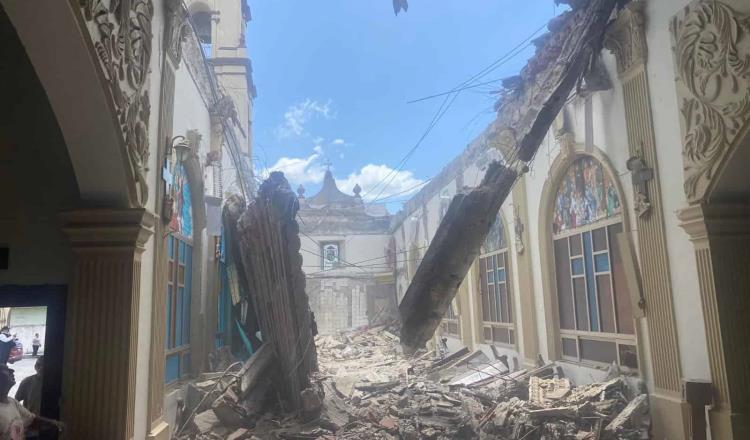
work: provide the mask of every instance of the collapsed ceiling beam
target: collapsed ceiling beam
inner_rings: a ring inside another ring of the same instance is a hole
[[[594,56],[600,52],[605,28],[618,0],[581,0],[571,4],[572,9],[549,23],[550,32],[516,80],[508,82],[499,104],[497,117],[488,130],[488,146],[496,148],[502,153],[504,164],[493,162],[489,167],[481,185],[466,195],[460,194],[453,199],[399,307],[402,322],[401,341],[405,353],[412,353],[426,344],[440,323],[471,265],[478,255],[482,243],[518,176],[517,169],[525,170],[525,163],[532,160],[555,118],[562,109],[571,93],[594,64]]]

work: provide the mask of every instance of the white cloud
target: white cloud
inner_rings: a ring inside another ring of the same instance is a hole
[[[342,139],[340,138],[336,138],[338,139],[333,140],[332,144],[337,145],[345,145],[345,141]]]
[[[416,178],[411,171],[396,171],[386,165],[367,164],[357,171],[351,174],[345,179],[337,180],[337,184],[342,191],[348,194],[352,192],[355,185],[359,184],[362,189],[363,198],[367,201],[371,201],[376,198],[381,199],[395,194],[393,200],[398,200],[403,198],[407,198],[418,191],[423,180]]]
[[[297,185],[309,183],[318,183],[322,182],[325,174],[325,168],[319,162],[320,155],[316,153],[306,158],[281,157],[273,166],[269,167],[269,171],[279,171],[283,172],[285,176],[294,189]]]
[[[323,154],[323,147],[320,145],[316,145],[313,149],[316,154],[321,155]]]
[[[284,122],[277,127],[276,132],[278,138],[281,139],[296,136],[301,136],[307,133],[305,127],[308,122],[315,117],[321,117],[325,119],[333,119],[335,115],[331,107],[332,101],[328,100],[327,102],[323,103],[307,98],[306,100],[292,105],[284,112]]]

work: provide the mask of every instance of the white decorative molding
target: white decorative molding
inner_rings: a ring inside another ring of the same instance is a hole
[[[619,11],[616,19],[607,30],[605,34],[604,46],[614,53],[617,63],[618,75],[628,75],[634,68],[645,65],[648,54],[644,28],[645,24],[645,18],[644,14],[645,2],[639,0],[628,3],[623,9]]]
[[[165,0],[167,18],[166,23],[167,27],[165,33],[165,45],[167,49],[166,53],[170,56],[175,66],[178,67],[182,58],[182,45],[190,31],[190,26],[188,20],[188,13],[185,9],[181,0]]]
[[[103,75],[108,87],[127,150],[127,156],[136,188],[136,202],[143,207],[148,199],[147,166],[149,154],[149,137],[148,133],[150,110],[149,85],[150,63],[153,39],[151,22],[154,11],[152,0],[79,0],[79,4]]]
[[[750,121],[750,54],[747,49],[750,39],[750,15],[740,14],[727,4],[713,0],[699,0],[693,2],[672,19],[671,30],[673,36],[678,94],[683,131],[684,189],[689,201],[694,202],[704,199],[717,171],[727,156],[740,131]]]

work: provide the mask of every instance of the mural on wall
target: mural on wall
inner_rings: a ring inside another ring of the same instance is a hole
[[[193,232],[192,209],[192,204],[191,193],[186,171],[182,163],[179,163],[174,166],[174,170],[171,184],[169,190],[174,200],[174,207],[171,218],[169,223],[169,227],[172,231],[176,232],[185,238],[192,239]]]
[[[485,254],[497,251],[507,247],[505,236],[504,226],[500,214],[498,214],[495,221],[491,227],[483,245],[481,252]]]
[[[620,213],[620,204],[616,189],[611,178],[605,171],[599,162],[588,155],[575,160],[561,180],[555,200],[553,224],[553,230],[555,234],[599,221]]]

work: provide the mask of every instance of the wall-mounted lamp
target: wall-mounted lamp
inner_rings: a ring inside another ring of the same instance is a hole
[[[164,167],[162,176],[165,182],[165,189],[162,212],[163,223],[168,224],[171,220],[173,216],[175,207],[174,208],[175,201],[173,191],[175,179],[181,176],[181,164],[190,148],[185,136],[178,135],[172,138],[167,147]],[[174,153],[174,163],[171,159]]]
[[[176,163],[181,163],[184,159],[186,153],[191,149],[189,144],[185,136],[179,135],[172,138],[168,153],[170,156],[174,151]]]

